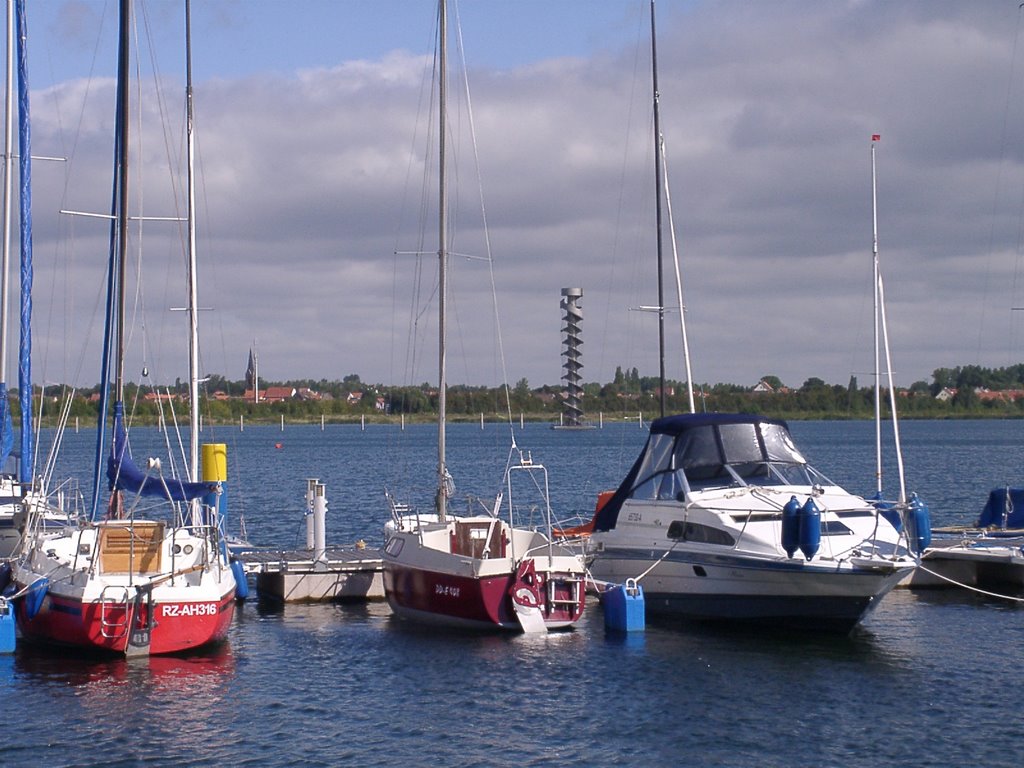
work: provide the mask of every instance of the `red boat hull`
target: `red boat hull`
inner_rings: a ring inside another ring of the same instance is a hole
[[[49,592],[36,615],[29,619],[26,601],[18,601],[17,612],[18,625],[23,635],[28,639],[44,643],[119,654],[126,654],[130,630],[145,627],[149,611],[144,605],[130,627],[124,606],[104,606],[98,602],[84,602]],[[149,638],[149,655],[177,653],[220,641],[225,637],[234,613],[234,589],[218,601],[154,603],[154,625]]]
[[[513,587],[517,582],[515,573],[506,573],[490,577],[472,578],[408,567],[397,563],[386,562],[384,569],[384,584],[386,596],[393,611],[399,616],[408,616],[431,622],[480,629],[502,629],[518,631],[522,628],[515,611],[512,595]],[[583,596],[570,605],[567,599],[548,608],[541,599],[545,624],[550,628],[567,627],[580,618],[583,608]]]

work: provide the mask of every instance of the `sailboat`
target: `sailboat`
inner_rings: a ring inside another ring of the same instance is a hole
[[[203,445],[202,477],[183,480],[163,475],[160,459],[149,459],[144,469],[133,461],[129,447],[123,396],[124,387],[125,275],[128,215],[129,37],[132,0],[120,0],[115,198],[107,289],[107,316],[102,373],[101,419],[97,438],[97,462],[91,515],[57,533],[36,529],[24,556],[14,564],[18,625],[25,640],[130,656],[177,653],[223,639],[233,616],[236,584],[222,533],[222,513],[226,495],[226,457],[222,445]],[[105,468],[111,493],[101,520],[99,490],[111,368],[115,393],[111,445]],[[192,439],[197,440],[195,284],[193,267],[190,273],[190,366],[193,416]],[[170,514],[165,518],[143,516],[144,498],[167,501]],[[189,65],[188,103],[189,159],[191,166],[191,69]],[[189,42],[189,5],[186,1],[186,38]],[[195,459],[198,448],[193,441],[193,474],[199,469]],[[29,512],[39,514],[45,505],[38,503]],[[194,210],[190,199],[189,220]]]
[[[385,527],[386,543],[382,553],[385,593],[391,608],[398,616],[424,622],[478,629],[522,631],[534,634],[571,626],[582,616],[585,600],[585,565],[577,552],[553,540],[546,469],[513,442],[504,474],[504,493],[500,493],[488,514],[455,515],[448,510],[452,486],[446,459],[446,351],[447,251],[446,130],[447,8],[445,0],[440,0],[438,8],[439,50],[439,234],[438,257],[439,335],[439,397],[436,511],[421,514],[389,495],[392,517]],[[529,476],[536,487],[543,488],[545,531],[516,526],[514,519],[513,477]],[[502,517],[503,495],[507,505],[507,518]]]
[[[651,423],[649,437],[637,460],[615,492],[601,494],[588,539],[593,578],[605,584],[641,584],[649,612],[696,619],[759,622],[790,627],[848,632],[876,606],[882,597],[915,568],[922,542],[911,533],[926,528],[926,508],[915,499],[908,501],[902,491],[899,500],[887,505],[862,498],[836,485],[804,459],[784,421],[740,413],[694,413],[692,395],[690,414],[662,416]],[[654,0],[650,4],[656,116],[658,107]],[[902,535],[883,511],[907,521]],[[661,138],[656,129],[656,153],[660,153]]]
[[[15,82],[16,29],[23,10],[21,5],[11,0],[7,3],[7,40],[3,206],[0,271],[0,559],[12,557],[22,537],[21,527],[22,489],[19,463],[13,453],[13,425],[7,383],[9,295],[9,280],[12,231],[12,189],[14,166],[13,126],[14,122],[14,94],[18,86]]]
[[[33,276],[31,197],[31,162],[29,101],[24,1],[7,0],[7,47],[3,207],[0,249],[0,561],[17,556],[23,543],[27,505],[40,500],[33,467],[34,439],[32,405],[31,344],[32,284]],[[15,112],[18,117],[18,151],[20,255],[19,345],[18,376],[20,415],[20,450],[14,451],[13,423],[7,387],[9,308],[13,199],[12,192],[15,154],[13,138]],[[35,518],[35,525],[55,530],[68,522],[68,516],[58,510],[52,510]],[[5,582],[9,563],[0,575],[0,582]],[[14,106],[15,93],[18,97],[17,111]]]

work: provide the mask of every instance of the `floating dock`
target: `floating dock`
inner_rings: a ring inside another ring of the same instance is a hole
[[[247,574],[255,574],[257,590],[260,596],[288,602],[351,601],[384,599],[382,556],[378,549],[353,546],[325,548],[321,557],[315,557],[313,548],[284,551],[257,550],[242,552],[237,555]]]
[[[1008,587],[1017,590],[1024,588],[1024,536],[1009,537],[957,535],[942,535],[941,530],[923,554],[920,567],[914,570],[901,584],[913,588],[935,588],[968,587],[1004,589]]]

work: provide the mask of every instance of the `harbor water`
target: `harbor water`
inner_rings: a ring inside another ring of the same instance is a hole
[[[1015,726],[1024,695],[1016,678],[1017,651],[1024,639],[1024,613],[1017,603],[959,591],[917,591],[897,590],[849,637],[647,620],[646,632],[608,635],[596,602],[575,630],[538,637],[425,630],[392,617],[386,603],[283,605],[252,599],[239,607],[225,644],[188,657],[135,660],[81,659],[24,646],[0,660],[5,718],[0,759],[7,766],[319,765],[326,766],[853,766],[1017,766],[1024,751],[1024,734]],[[329,544],[379,543],[387,512],[384,489],[426,507],[432,494],[435,427],[315,426],[207,428],[202,439],[229,445],[229,532],[237,534],[242,517],[251,543],[281,549],[304,543],[303,496],[309,476],[327,484]],[[458,498],[471,491],[486,497],[496,492],[513,432],[518,445],[547,467],[555,516],[589,516],[598,492],[615,486],[634,460],[646,434],[635,421],[581,431],[550,430],[546,425],[460,425],[449,428],[448,455]],[[1020,458],[1024,421],[918,421],[901,423],[908,489],[929,503],[934,524],[970,523],[977,517],[991,488],[1024,481]],[[869,422],[795,422],[790,424],[799,448],[821,470],[848,490],[874,492],[874,426]],[[86,489],[94,437],[84,432],[67,436],[54,478],[76,474]],[[132,432],[136,458],[162,445],[164,434],[151,429]],[[896,494],[896,465],[890,458],[884,470],[887,494]]]

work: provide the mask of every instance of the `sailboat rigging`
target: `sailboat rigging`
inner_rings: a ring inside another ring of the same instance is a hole
[[[29,640],[130,656],[175,653],[222,640],[233,615],[236,577],[229,561],[222,528],[226,482],[224,446],[203,446],[202,479],[195,461],[190,468],[191,480],[164,476],[159,459],[150,459],[143,470],[131,458],[124,410],[125,302],[125,275],[127,244],[129,164],[128,139],[131,0],[120,0],[115,164],[102,369],[101,419],[98,431],[92,510],[88,518],[57,533],[38,531],[13,573],[20,595],[16,611],[23,636]],[[112,435],[106,469],[110,494],[105,516],[99,519],[100,481],[108,405],[107,391],[112,377],[114,394]],[[170,519],[143,519],[138,508],[141,497],[160,498],[170,503]],[[190,321],[190,382],[196,381],[194,312]],[[190,250],[190,307],[195,308],[194,250]],[[194,398],[190,404],[193,415],[199,404]],[[194,203],[189,200],[189,215],[194,215]],[[201,514],[195,514],[195,505],[202,504]]]
[[[565,545],[553,542],[546,469],[513,443],[504,475],[504,492],[499,494],[489,514],[452,515],[449,505],[452,487],[446,456],[448,240],[446,135],[447,129],[447,48],[448,26],[447,2],[439,0],[438,15],[439,178],[438,197],[438,404],[435,512],[421,514],[388,494],[393,518],[385,526],[386,543],[383,553],[385,594],[392,609],[399,617],[469,628],[539,632],[572,626],[582,615],[585,597],[584,584],[585,570],[581,557]],[[546,532],[516,525],[514,517],[513,476],[526,474],[542,492]],[[504,497],[507,502],[508,520],[500,517]]]

